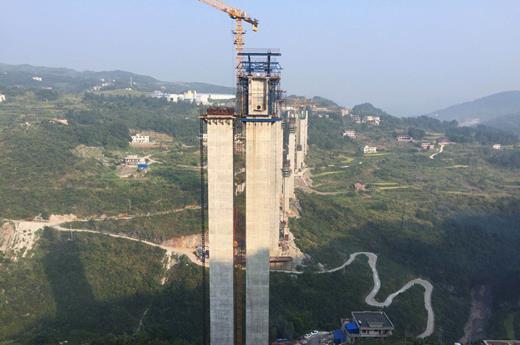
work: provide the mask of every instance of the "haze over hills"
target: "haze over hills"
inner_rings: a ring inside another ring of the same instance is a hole
[[[443,120],[456,120],[462,125],[467,125],[486,124],[490,126],[506,130],[519,132],[520,128],[520,91],[506,91],[484,97],[471,101],[451,106],[431,113],[426,115]]]
[[[140,91],[148,91],[161,90],[172,93],[193,90],[200,92],[225,93],[234,93],[234,88],[223,86],[199,82],[175,82],[161,81],[152,77],[119,70],[111,71],[77,71],[73,69],[35,66],[25,64],[21,65],[13,65],[0,63],[0,84],[6,87],[14,87],[18,86],[27,87],[42,87],[47,88],[51,87],[57,90],[69,92],[81,92],[100,84],[101,80],[109,84],[105,88],[128,88],[133,81],[133,87]],[[36,80],[32,77],[40,77],[42,80]]]

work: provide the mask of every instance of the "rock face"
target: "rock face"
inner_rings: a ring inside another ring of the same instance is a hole
[[[9,257],[13,254],[12,252],[14,247],[15,237],[16,231],[14,223],[10,222],[4,222],[0,227],[0,252]]]
[[[486,338],[486,328],[492,315],[492,304],[493,300],[492,289],[489,285],[478,285],[471,289],[471,308],[469,317],[464,328],[464,336],[458,341],[464,344]]]

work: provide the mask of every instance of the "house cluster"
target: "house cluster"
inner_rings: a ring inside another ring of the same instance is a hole
[[[493,150],[497,150],[498,151],[502,150],[502,148],[501,144],[495,144],[492,146]]]
[[[371,125],[375,126],[379,126],[381,122],[381,120],[380,116],[369,115],[362,117],[358,115],[351,115],[351,118],[354,123],[359,124],[365,123]]]
[[[175,103],[183,101],[204,105],[208,105],[216,101],[226,101],[234,99],[236,96],[233,94],[206,93],[199,93],[194,90],[189,90],[185,92],[177,94],[168,94],[161,91],[155,91],[152,93],[152,97],[157,98],[166,98],[169,102],[173,102]]]
[[[368,338],[377,339],[382,339],[391,336],[394,329],[394,325],[384,311],[365,311],[361,312],[351,312],[351,319],[342,319],[340,328],[333,331],[334,344],[349,344],[354,343],[356,339],[364,339]]]
[[[113,86],[116,81],[115,80],[109,81],[107,81],[103,78],[100,79],[100,84],[96,85],[92,87],[92,91],[99,91],[106,88]]]
[[[146,144],[150,143],[150,136],[137,133],[137,134],[131,136],[131,143],[134,144]]]
[[[0,103],[4,102],[5,100],[6,102],[6,96],[2,94],[0,94]]]
[[[43,81],[43,78],[38,76],[34,76],[33,75],[32,80],[40,82]]]

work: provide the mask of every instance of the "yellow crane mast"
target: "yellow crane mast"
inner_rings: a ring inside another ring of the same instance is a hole
[[[243,10],[231,7],[218,0],[198,0],[228,14],[231,18],[235,20],[235,30],[233,31],[234,37],[234,42],[236,53],[236,64],[235,69],[237,69],[240,63],[240,59],[239,53],[243,52],[245,30],[244,30],[242,21],[244,21],[251,24],[254,32],[258,31],[258,20],[254,18],[249,17],[245,11]]]

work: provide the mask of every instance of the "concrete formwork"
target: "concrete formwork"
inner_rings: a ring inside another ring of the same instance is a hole
[[[246,345],[263,345],[268,344],[269,326],[269,259],[273,222],[273,206],[275,202],[276,188],[275,181],[276,151],[273,144],[275,125],[268,122],[258,123],[250,122],[245,124],[246,128],[246,267]]]
[[[233,203],[234,192],[233,183],[233,124],[231,119],[208,119],[207,133],[208,151],[207,155],[208,175],[208,219],[210,252],[209,263],[210,322],[210,337],[211,345],[229,345],[234,344],[234,305],[233,276]]]

